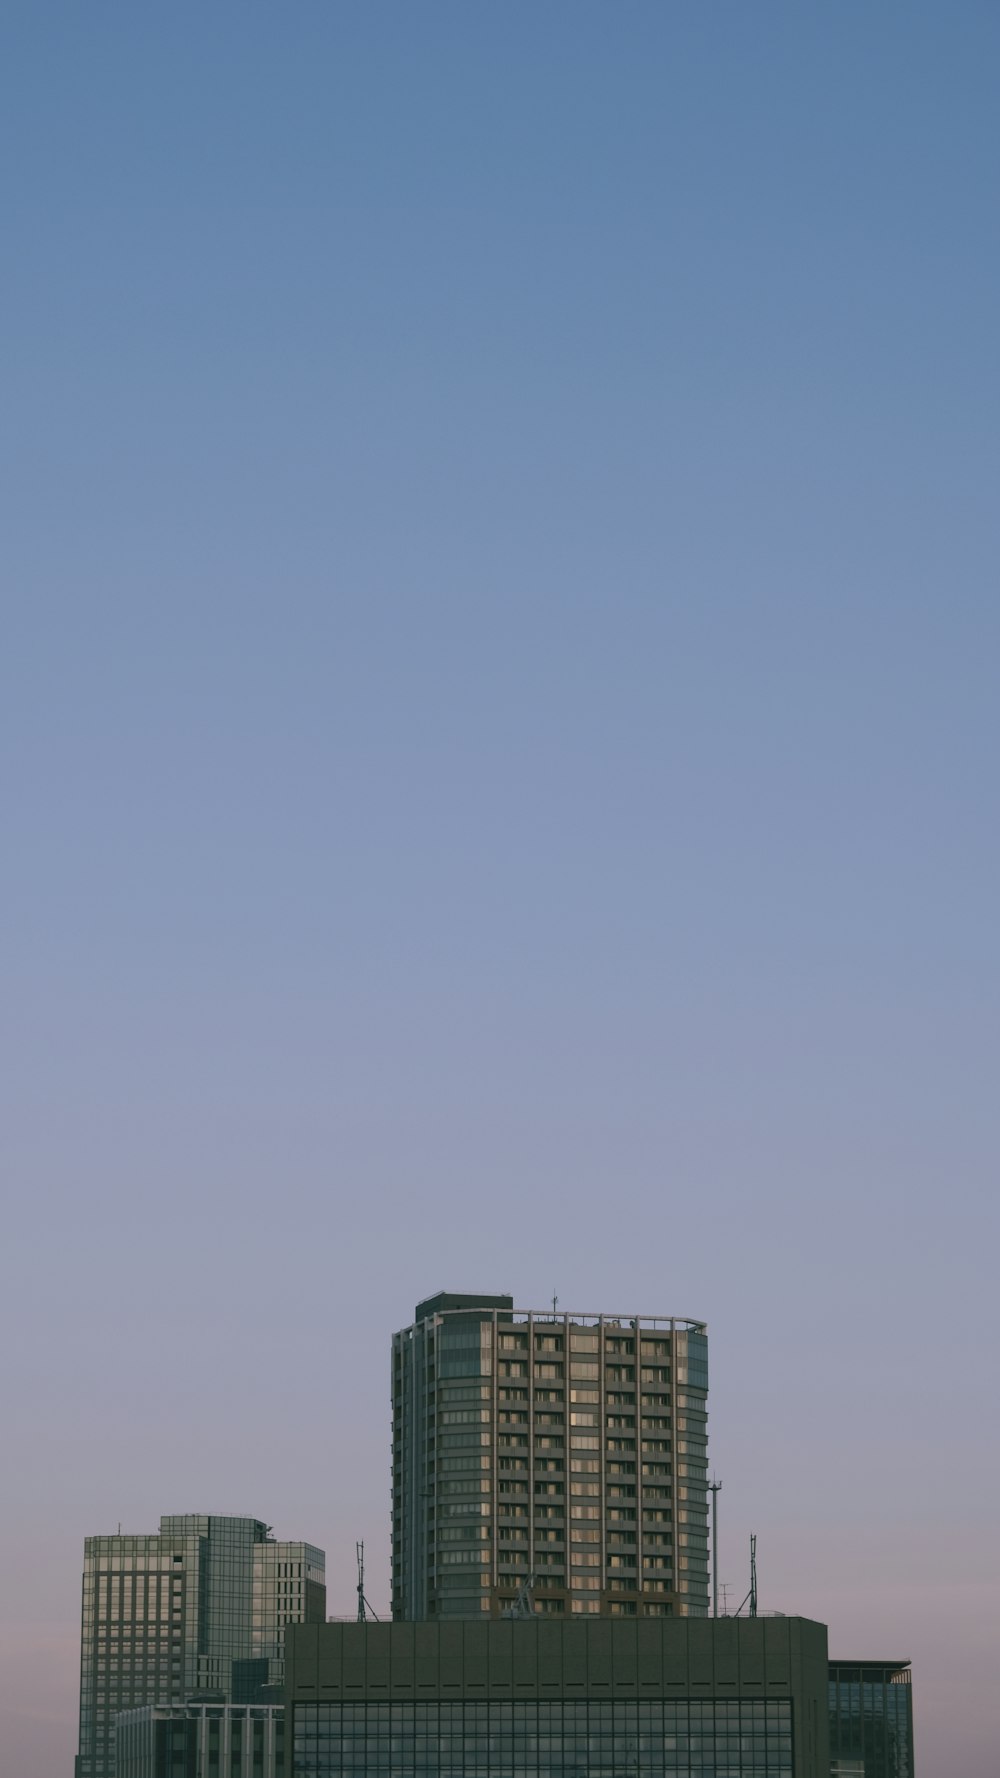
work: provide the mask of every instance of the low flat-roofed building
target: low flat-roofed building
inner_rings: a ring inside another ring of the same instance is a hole
[[[200,1703],[183,1705],[150,1705],[121,1713],[117,1719],[115,1778],[231,1778],[285,1778],[288,1768],[285,1757],[285,1711],[283,1705],[245,1705]]]
[[[748,1619],[496,1619],[434,1623],[336,1624],[290,1627],[286,1643],[286,1696],[291,1778],[649,1778],[698,1772],[701,1778],[829,1778],[827,1627],[800,1617]]]
[[[912,1695],[909,1661],[832,1661],[829,1665],[829,1699],[831,1778],[914,1778]]]

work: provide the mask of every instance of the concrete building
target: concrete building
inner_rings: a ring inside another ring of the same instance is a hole
[[[678,1317],[517,1311],[510,1296],[440,1295],[417,1305],[414,1322],[393,1339],[393,1616],[396,1621],[499,1616],[531,1584],[535,1614],[555,1616],[698,1616],[708,1611],[707,1471],[707,1346],[705,1322]]]
[[[282,1682],[284,1629],[294,1622],[322,1622],[325,1616],[325,1559],[322,1551],[305,1542],[276,1542],[263,1520],[183,1514],[161,1518],[159,1534],[86,1538],[83,1585],[78,1778],[115,1778],[115,1717],[138,1706],[259,1695],[261,1687]]]
[[[483,1620],[446,1623],[337,1624],[297,1627],[289,1633],[286,1682],[291,1778],[691,1778],[829,1778],[827,1633],[825,1626],[801,1618],[711,1619],[603,1619],[585,1615],[563,1620]]]
[[[829,1666],[829,1701],[831,1778],[913,1778],[913,1722],[910,1662],[835,1662]]]
[[[115,1778],[220,1778],[282,1778],[285,1773],[285,1713],[283,1705],[249,1706],[207,1703],[187,1705],[150,1705],[122,1713],[117,1720]]]

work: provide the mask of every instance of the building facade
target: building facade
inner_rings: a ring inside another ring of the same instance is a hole
[[[285,1690],[292,1778],[692,1778],[829,1778],[826,1628],[804,1619],[603,1619],[585,1615],[559,1620],[352,1624],[300,1627],[290,1633]]]
[[[286,1778],[284,1706],[198,1705],[152,1705],[125,1712],[117,1718],[115,1778],[218,1778]]]
[[[829,1706],[831,1769],[832,1778],[913,1778],[913,1722],[910,1662],[837,1662],[829,1663]]]
[[[276,1542],[263,1520],[182,1514],[162,1517],[159,1534],[86,1538],[83,1584],[78,1778],[115,1778],[115,1720],[119,1713],[150,1704],[178,1704],[200,1697],[226,1700],[233,1696],[234,1671],[252,1675],[253,1690],[282,1682],[285,1627],[296,1622],[322,1622],[325,1617],[325,1559],[322,1551],[305,1542]]]
[[[705,1323],[684,1318],[516,1311],[511,1297],[441,1295],[417,1306],[414,1322],[393,1339],[393,1618],[398,1621],[497,1616],[530,1598],[535,1615],[699,1616],[708,1609],[707,1467],[707,1344]]]

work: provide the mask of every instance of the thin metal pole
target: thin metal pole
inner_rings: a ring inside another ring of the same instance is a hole
[[[713,1591],[713,1617],[718,1617],[719,1563],[718,1558],[717,1508],[718,1495],[722,1486],[721,1481],[714,1480],[709,1486],[713,1496],[712,1505],[712,1569]]]

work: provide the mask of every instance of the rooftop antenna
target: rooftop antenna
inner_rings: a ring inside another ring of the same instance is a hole
[[[718,1495],[722,1487],[722,1482],[713,1477],[713,1481],[709,1485],[709,1489],[712,1494],[712,1564],[713,1586],[713,1616],[718,1617],[719,1568],[717,1518],[717,1505]]]
[[[356,1542],[356,1554],[358,1578],[357,1583],[357,1622],[362,1623],[366,1622],[369,1615],[376,1622],[380,1621],[365,1597],[364,1584],[364,1542]]]
[[[515,1599],[506,1610],[501,1613],[503,1617],[516,1619],[533,1617],[535,1613],[533,1589],[537,1578],[533,1575],[529,1575],[521,1584]]]
[[[756,1535],[751,1533],[750,1542],[751,1582],[750,1590],[742,1602],[735,1615],[739,1617],[745,1606],[749,1605],[749,1616],[755,1619],[758,1614],[757,1600]]]
[[[557,1314],[558,1296],[554,1293],[552,1300],[553,1318],[555,1319]]]

